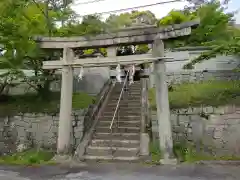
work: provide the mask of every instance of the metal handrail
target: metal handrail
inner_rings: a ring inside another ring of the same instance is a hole
[[[129,71],[128,69],[127,74],[125,78],[123,86],[121,90],[121,93],[120,93],[118,101],[116,106],[112,120],[109,128],[110,129],[112,130],[112,128],[116,115],[118,111],[120,102],[123,94],[125,85],[126,85],[128,76],[129,75]]]

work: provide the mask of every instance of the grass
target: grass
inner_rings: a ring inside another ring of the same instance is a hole
[[[18,153],[16,153],[12,155],[1,156],[0,159],[0,164],[17,165],[32,165],[49,164],[53,164],[55,163],[50,160],[53,158],[54,154],[53,152],[40,150],[39,151],[35,150],[29,150],[24,152]]]
[[[200,152],[197,152],[195,147],[193,145],[184,143],[185,142],[180,142],[182,143],[174,143],[173,150],[174,156],[181,162],[193,163],[199,161],[206,161],[217,160],[215,161],[222,160],[228,161],[231,160],[240,160],[240,157],[232,156],[219,156],[203,153],[203,150],[200,150]],[[159,143],[151,141],[149,145],[149,149],[151,157],[151,164],[160,164],[161,155],[162,155],[159,147]]]
[[[152,140],[149,144],[149,150],[151,157],[151,163],[154,164],[159,164],[161,157],[161,152],[159,147],[159,143],[158,142],[154,142]]]
[[[187,83],[179,85],[174,85],[172,90],[170,91],[169,92],[169,98],[170,108],[177,108],[194,107],[202,105],[206,105],[216,106],[229,104],[233,104],[240,105],[240,81],[207,81],[209,82],[193,83]],[[156,109],[155,89],[150,89],[149,92],[149,99],[152,109]]]
[[[182,162],[186,162],[191,163],[204,160],[205,161],[209,161],[214,160],[218,161],[219,160],[227,160],[225,161],[234,160],[240,160],[240,157],[232,156],[220,156],[208,154],[204,153],[203,150],[199,149],[201,150],[198,152],[197,152],[195,147],[192,145],[184,143],[176,143],[178,144],[174,144],[173,150],[176,157]]]
[[[11,115],[18,113],[54,113],[59,112],[60,102],[60,93],[54,93],[52,92],[48,99],[41,98],[35,94],[16,95],[12,96],[5,97],[5,99],[1,101],[0,106],[0,116]],[[92,104],[95,98],[94,96],[91,96],[85,93],[76,93],[74,94],[73,95],[72,101],[73,101],[72,105],[73,109],[81,109],[86,108],[91,104]]]

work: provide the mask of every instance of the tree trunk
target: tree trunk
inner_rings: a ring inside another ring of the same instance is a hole
[[[52,81],[47,80],[45,81],[43,86],[39,85],[38,84],[38,89],[37,90],[38,94],[41,98],[48,99],[50,96],[50,82]]]

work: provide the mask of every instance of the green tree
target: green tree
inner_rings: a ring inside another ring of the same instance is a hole
[[[213,2],[207,3],[205,4],[194,12],[199,17],[201,22],[199,26],[194,30],[188,40],[188,44],[195,45],[214,45],[219,40],[225,40],[229,39],[231,35],[228,33],[229,21],[230,23],[233,19],[233,14],[231,13],[226,13],[225,14],[224,9],[220,3],[221,2],[215,1],[211,1]]]
[[[167,25],[179,24],[181,23],[195,19],[197,17],[192,13],[187,12],[185,11],[173,10],[169,12],[168,15],[159,20],[158,25],[158,26]]]
[[[192,45],[199,45],[210,46],[214,48],[207,52],[203,53],[198,57],[194,59],[189,63],[183,66],[185,69],[189,69],[193,68],[194,64],[198,63],[202,61],[210,59],[211,57],[215,57],[217,54],[234,55],[239,55],[239,50],[240,52],[239,46],[240,42],[239,40],[240,34],[238,30],[232,26],[234,21],[233,18],[234,13],[224,13],[225,8],[224,7],[227,3],[221,4],[217,1],[213,1],[209,3],[206,3],[195,12],[200,18],[201,22],[199,27],[194,30],[191,35],[187,40],[187,44]]]
[[[13,71],[18,73],[18,78],[22,79],[30,85],[30,86],[35,88],[39,94],[39,95],[48,94],[49,90],[49,86],[53,73],[54,72],[43,70],[42,67],[42,61],[47,59],[52,58],[51,52],[41,52],[37,47],[35,42],[30,38],[37,35],[48,35],[48,28],[45,16],[42,11],[43,4],[39,3],[37,7],[32,1],[22,0],[3,0],[0,4],[0,43],[3,47],[6,52],[0,59],[0,68],[8,71],[2,75],[3,82],[7,82],[3,79],[12,79]],[[31,77],[26,76],[22,73],[20,73],[23,69],[32,70],[35,76]],[[56,13],[51,11],[49,12],[50,17],[54,17]],[[56,28],[53,23],[51,28]]]

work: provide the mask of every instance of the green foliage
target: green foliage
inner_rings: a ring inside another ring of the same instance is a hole
[[[235,30],[233,33],[232,37],[227,41],[218,41],[218,45],[215,45],[210,51],[204,52],[199,56],[183,66],[184,69],[193,69],[195,64],[199,63],[205,60],[209,60],[210,58],[215,57],[218,55],[231,55],[240,56],[240,30]]]
[[[169,98],[170,108],[177,108],[194,107],[204,105],[209,106],[207,105],[216,106],[230,104],[236,104],[238,105],[240,101],[240,81],[210,81],[206,82],[194,83],[189,83],[178,85],[173,86],[173,91],[169,92]],[[151,89],[149,92],[149,99],[152,109],[156,109],[155,89]]]
[[[175,155],[178,159],[178,160],[182,162],[193,163],[199,161],[204,161],[217,160],[215,161],[223,160],[227,161],[232,160],[239,160],[240,158],[240,157],[234,156],[219,156],[209,153],[204,152],[204,148],[200,147],[198,149],[200,150],[197,150],[196,145],[191,144],[186,142],[176,142],[178,143],[174,143],[173,150]]]
[[[188,40],[188,44],[193,45],[200,45],[205,44],[209,45],[211,43],[212,45],[216,44],[216,41],[221,40],[226,40],[230,38],[231,36],[226,32],[228,32],[229,22],[232,21],[233,15],[234,14],[229,13],[229,14],[224,12],[224,9],[223,9],[221,4],[217,1],[212,1],[214,2],[207,3],[198,9],[194,13],[199,17],[201,22],[199,26],[194,30]]]
[[[105,31],[106,27],[105,23],[100,20],[102,19],[98,16],[92,15],[88,16],[83,17],[83,19],[81,23],[77,22],[73,23],[70,23],[60,28],[56,31],[56,36],[62,36],[66,37],[71,36],[81,36],[96,35],[100,33]]]
[[[91,96],[86,93],[75,93],[73,94],[72,105],[73,109],[81,109],[86,108],[94,102],[95,98],[94,96]]]
[[[221,4],[219,1],[213,0],[208,2],[204,2],[201,6],[192,10],[185,10],[181,11],[177,10],[173,10],[165,17],[161,19],[158,23],[158,25],[166,25],[177,24],[191,20],[196,18],[200,18],[201,24],[195,29],[193,29],[191,34],[189,37],[179,38],[176,40],[168,40],[166,43],[167,47],[174,48],[172,47],[187,46],[214,46],[213,50],[209,52],[203,54],[199,57],[195,59],[191,62],[185,65],[184,68],[193,68],[193,65],[207,59],[214,57],[218,54],[222,54],[239,55],[239,40],[238,38],[240,35],[237,29],[231,26],[233,21],[233,17],[234,13],[226,13],[225,11],[226,3]]]
[[[113,30],[120,29],[118,28],[128,27],[132,25],[136,21],[134,20],[139,19],[143,20],[143,22],[151,25],[155,24],[157,20],[155,16],[152,12],[148,11],[133,11],[130,13],[122,13],[119,15],[110,15],[108,19],[106,20],[106,24],[108,28],[108,29]]]
[[[59,112],[60,102],[60,94],[58,93],[50,93],[50,95],[48,99],[40,97],[36,94],[15,95],[13,96],[8,97],[8,95],[0,104],[0,116],[4,116],[12,114],[13,115],[19,113],[19,112],[24,113],[54,113]],[[73,94],[72,107],[74,109],[81,109],[86,108],[91,104],[92,104],[95,98],[95,97],[89,95],[85,93],[75,93]]]
[[[161,157],[161,153],[160,149],[159,144],[160,143],[156,142],[151,141],[149,145],[149,149],[151,157],[152,163],[157,164],[159,164]]]
[[[0,160],[0,164],[17,165],[29,165],[46,164],[52,163],[54,162],[51,162],[52,157],[53,159],[54,153],[49,151],[35,150],[29,150],[24,152],[18,153],[16,153],[12,155],[1,156]]]
[[[163,25],[167,25],[178,24],[188,21],[189,21],[196,18],[196,16],[192,15],[193,14],[189,15],[184,14],[184,12],[182,11],[173,10],[169,12],[168,15],[159,20],[158,24],[159,26]]]
[[[213,46],[213,49],[208,52],[203,53],[198,57],[192,60],[191,62],[184,65],[183,69],[192,69],[196,63],[199,63],[205,60],[207,60],[218,55],[240,55],[240,31],[232,26],[231,25],[233,18],[234,13],[225,13],[223,7],[220,3],[216,1],[211,2],[206,4],[200,8],[196,10],[196,12],[200,18],[201,22],[199,27],[194,30],[188,40],[187,44],[192,45],[196,45]]]

